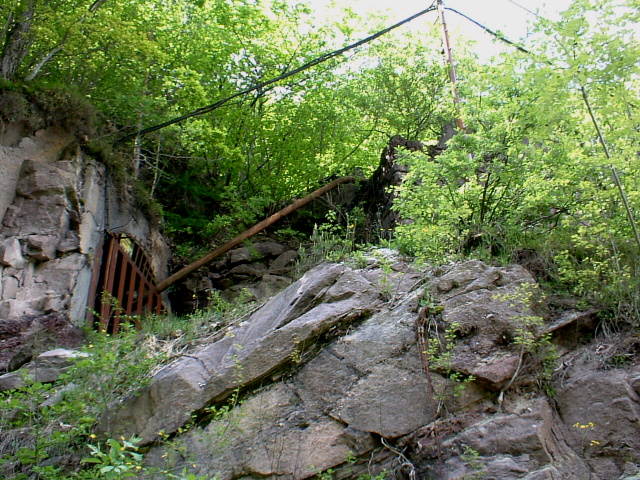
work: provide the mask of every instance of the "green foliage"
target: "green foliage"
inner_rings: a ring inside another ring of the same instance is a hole
[[[346,215],[346,225],[342,226],[338,219],[338,214],[334,209],[327,213],[327,222],[320,225],[315,224],[310,240],[310,245],[303,244],[299,250],[299,259],[296,266],[296,276],[301,275],[311,268],[325,261],[334,262],[340,262],[348,259],[357,250],[358,246],[355,242],[359,224],[358,219],[363,217],[357,212]]]
[[[453,322],[447,326],[441,338],[437,331],[431,333],[428,340],[426,353],[429,361],[429,368],[442,374],[448,376],[449,380],[454,381],[453,394],[454,398],[462,395],[467,385],[475,380],[475,376],[465,374],[452,370],[452,357],[461,326],[458,322]],[[438,306],[432,305],[428,299],[424,299],[423,306],[427,306],[430,315],[439,315],[442,311],[442,307]],[[435,399],[441,399],[445,394],[444,390],[440,392],[434,392]]]
[[[464,461],[466,465],[474,471],[472,474],[461,477],[466,480],[479,479],[484,478],[484,466],[480,458],[480,453],[468,445],[464,445],[464,450],[460,458]]]
[[[514,343],[523,347],[525,352],[530,352],[534,351],[537,343],[540,339],[539,329],[544,325],[544,320],[541,316],[533,315],[530,311],[530,307],[537,299],[541,294],[536,284],[523,283],[515,293],[511,294],[500,294],[493,296],[498,300],[508,302],[511,309],[515,309],[521,312],[512,319],[516,322],[515,329]]]
[[[637,129],[640,122],[638,104],[629,92],[638,92],[640,42],[632,30],[638,19],[638,10],[628,3],[580,0],[573,3],[558,22],[540,21],[532,55],[504,54],[499,64],[460,68],[460,92],[464,100],[462,115],[470,130],[453,138],[444,153],[433,160],[417,153],[408,158],[412,172],[402,188],[396,206],[402,218],[411,219],[396,229],[397,244],[405,251],[439,262],[468,255],[498,261],[513,261],[517,249],[532,249],[548,266],[543,279],[583,297],[588,302],[613,312],[618,319],[638,325],[640,317],[638,286],[640,259],[631,223],[612,177],[613,166],[620,174],[633,214],[637,213],[640,196]],[[585,91],[612,155],[607,159],[586,106]]]
[[[358,458],[350,451],[345,460],[345,470],[347,475],[353,475],[348,478],[354,478],[357,480],[385,480],[387,475],[386,471],[384,470],[380,473],[376,475],[369,473],[361,473],[356,476],[354,476],[352,472],[354,467],[358,461]],[[332,468],[322,471],[311,465],[310,470],[317,474],[313,477],[316,480],[335,480],[337,474],[336,470]],[[340,474],[340,478],[344,478],[344,476]]]
[[[510,307],[520,312],[511,319],[515,324],[515,334],[513,340],[516,345],[520,346],[520,358],[518,367],[512,379],[502,391],[503,392],[511,385],[520,372],[524,355],[528,354],[538,362],[541,368],[537,373],[537,379],[541,385],[548,393],[552,393],[549,384],[557,364],[558,356],[557,350],[551,341],[551,334],[541,332],[544,322],[543,318],[532,313],[531,308],[542,294],[537,285],[524,282],[514,294],[495,295],[496,299],[509,302]]]
[[[393,271],[390,265],[386,262],[381,262],[380,266],[381,268],[381,273],[379,281],[380,293],[381,296],[384,301],[390,301],[393,297],[393,283],[391,277]]]
[[[14,429],[25,429],[30,433],[12,448],[5,450],[0,460],[0,464],[8,468],[15,454],[20,462],[15,475],[27,475],[31,472],[37,472],[41,478],[65,478],[63,472],[42,471],[42,462],[75,451],[82,451],[99,416],[109,414],[115,400],[142,386],[148,377],[148,372],[163,359],[146,347],[138,344],[136,332],[125,332],[117,337],[112,337],[99,333],[92,333],[89,337],[89,342],[83,350],[86,356],[80,357],[63,375],[57,386],[30,381],[24,388],[1,393],[0,414],[4,423]]]
[[[198,480],[203,479],[185,471],[181,473],[174,471],[151,472],[142,464],[142,454],[137,447],[138,439],[108,438],[108,431],[101,442],[94,430],[98,419],[107,420],[118,400],[145,386],[154,371],[168,358],[193,346],[200,339],[218,331],[240,318],[252,308],[252,304],[241,298],[237,303],[227,302],[213,291],[208,307],[185,318],[151,316],[142,320],[143,331],[138,332],[129,327],[140,319],[125,317],[121,318],[121,332],[115,337],[98,332],[87,332],[87,344],[81,350],[81,354],[55,384],[43,384],[26,378],[26,385],[18,389],[0,393],[0,423],[7,428],[0,442],[0,472],[7,473],[17,478],[34,478],[51,480],[90,479],[115,479],[136,476],[140,473],[152,473],[160,478]],[[231,410],[239,403],[238,390],[224,406],[212,406],[194,414],[192,422],[185,429],[200,423],[232,419]],[[67,471],[62,467],[51,467],[51,463],[68,454],[82,456],[85,469]],[[180,449],[179,441],[164,437],[164,441]],[[238,364],[237,381],[241,381],[242,367]]]
[[[83,479],[103,478],[106,480],[117,480],[121,478],[126,478],[135,477],[142,468],[142,455],[137,452],[139,439],[133,437],[129,440],[122,439],[122,443],[114,439],[107,440],[104,445],[100,444],[96,445],[88,444],[91,456],[83,458],[82,462],[94,464],[97,471],[84,472],[78,476]]]
[[[434,158],[419,152],[403,156],[412,168],[395,204],[404,221],[396,231],[397,245],[406,252],[440,262],[468,255],[505,262],[513,260],[516,249],[528,248],[545,258],[547,279],[605,308],[624,320],[637,324],[640,307],[638,277],[640,262],[632,232],[640,196],[637,132],[640,122],[637,100],[640,46],[633,27],[638,23],[637,1],[576,0],[556,23],[539,19],[528,56],[516,51],[488,65],[476,65],[472,55],[457,51],[461,112],[469,131],[454,137],[443,154]],[[123,192],[135,187],[137,203],[163,217],[181,258],[187,261],[245,229],[294,196],[309,191],[329,176],[373,171],[388,137],[398,134],[433,145],[443,126],[453,118],[446,72],[440,57],[437,28],[420,35],[401,33],[379,39],[350,58],[338,59],[241,98],[206,116],[199,116],[149,135],[109,157]],[[14,78],[28,80],[26,87],[4,81],[0,109],[6,119],[26,122],[34,128],[54,121],[83,135],[90,134],[94,121],[87,102],[88,98],[111,125],[107,132],[129,132],[198,109],[296,67],[374,27],[347,8],[339,25],[319,25],[307,6],[278,2],[170,2],[159,6],[146,0],[95,2],[93,9],[80,2],[34,2],[15,0],[0,9],[0,19],[7,28],[0,42],[10,42],[8,31],[33,4],[34,16],[24,34],[26,50]],[[361,233],[357,221],[352,232],[330,232],[345,242],[322,238],[329,229],[315,233],[314,248],[339,259]],[[616,169],[631,207],[627,215],[611,173]],[[586,99],[601,128],[601,140],[587,111]],[[105,143],[96,140],[86,148],[100,153]],[[610,159],[603,155],[602,144],[609,145]],[[20,89],[29,90],[29,102]]]
[[[446,327],[443,339],[436,335],[429,336],[428,343],[427,353],[429,357],[430,363],[434,368],[446,371],[450,370],[452,353],[455,346],[456,340],[461,325],[457,322],[453,322]]]
[[[435,30],[427,35],[388,37],[360,51],[356,59],[334,59],[304,73],[245,96],[206,116],[199,116],[139,139],[135,147],[122,146],[120,151],[126,171],[147,188],[137,188],[139,204],[159,210],[150,200],[151,196],[160,202],[168,230],[186,261],[192,259],[202,248],[221,243],[263,218],[270,208],[312,189],[329,176],[351,174],[356,167],[368,173],[376,167],[379,152],[389,136],[401,133],[417,138],[424,131],[438,130],[443,114],[446,78],[440,61],[433,45],[437,37]],[[307,6],[288,2],[223,2],[204,0],[193,3],[171,2],[159,6],[147,0],[95,2],[91,7],[74,0],[67,2],[33,2],[35,13],[23,37],[28,46],[14,78],[41,81],[41,88],[56,85],[72,86],[82,96],[89,98],[111,125],[108,139],[203,107],[288,71],[381,25],[371,25],[346,8],[338,25],[320,25]],[[0,9],[0,21],[9,28],[32,3],[28,0],[17,0]],[[22,108],[9,108],[16,115]],[[398,107],[388,108],[389,100]],[[399,57],[398,47],[406,53]]]

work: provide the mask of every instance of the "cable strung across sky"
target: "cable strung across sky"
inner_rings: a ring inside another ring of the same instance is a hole
[[[256,91],[290,77],[343,54],[360,46],[368,43],[388,33],[393,30],[402,26],[423,15],[432,11],[436,11],[436,1],[431,6],[395,24],[352,44],[346,46],[342,48],[322,55],[295,69],[291,70],[271,79],[236,93],[207,106],[199,108],[191,112],[159,124],[148,127],[122,137],[113,143],[117,145],[146,134],[156,131],[181,122],[190,118],[206,114],[215,110],[235,99]],[[479,26],[492,35],[504,42],[513,46],[526,53],[530,53],[528,51],[507,39],[503,36],[487,28],[466,15],[456,10],[446,7],[446,9],[454,12]]]
[[[114,142],[117,145],[142,135],[156,131],[166,127],[183,121],[190,118],[208,113],[224,105],[232,100],[280,81],[343,54],[348,51],[370,42],[391,31],[423,15],[436,9],[433,3],[430,7],[407,18],[364,39],[337,50],[328,53],[316,58],[297,68],[267,81],[261,83],[230,96],[212,104],[195,110],[189,113],[154,126],[148,127],[127,135]]]

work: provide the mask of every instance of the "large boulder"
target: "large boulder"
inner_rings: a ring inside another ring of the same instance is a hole
[[[313,269],[224,336],[167,366],[155,376],[150,385],[118,406],[114,419],[105,419],[103,427],[111,436],[139,434],[148,446],[147,465],[172,472],[186,471],[223,480],[270,478],[306,479],[331,468],[337,478],[355,478],[364,473],[375,475],[385,470],[387,479],[421,478],[522,480],[563,479],[610,480],[633,479],[640,434],[637,430],[640,371],[571,370],[556,386],[556,400],[550,399],[532,382],[519,382],[525,368],[518,370],[523,350],[515,337],[527,323],[533,336],[557,330],[530,275],[521,267],[494,268],[476,260],[430,272],[415,271],[391,251],[365,258],[359,270],[345,265],[325,264]],[[420,345],[421,325],[429,336],[453,326],[456,331],[449,343],[448,368],[432,364]],[[461,383],[455,373],[468,380]]]
[[[34,360],[18,370],[0,376],[0,392],[20,388],[33,382],[44,383],[51,383],[57,381],[61,376],[74,362],[88,354],[82,352],[66,349],[58,348],[40,354]]]
[[[271,300],[244,322],[229,330],[225,337],[184,357],[161,370],[150,386],[121,405],[113,419],[105,419],[104,428],[118,433],[137,434],[145,444],[156,439],[159,432],[173,433],[191,418],[192,413],[229,397],[236,389],[260,382],[291,362],[297,352],[309,347],[334,329],[360,320],[373,309],[378,295],[377,289],[358,272],[341,265],[325,264],[310,272]]]
[[[435,297],[444,308],[439,323],[441,336],[450,327],[455,337],[455,343],[449,354],[451,359],[444,368],[472,376],[486,387],[493,390],[500,390],[513,378],[521,361],[521,348],[515,341],[525,328],[533,338],[542,333],[544,321],[548,319],[549,313],[540,290],[532,276],[522,267],[518,265],[501,268],[489,266],[479,261],[470,261],[455,266],[448,272],[433,281],[431,288]]]
[[[0,373],[7,372],[13,372],[37,357],[41,352],[58,347],[69,349],[77,348],[83,340],[84,336],[81,330],[73,325],[64,315],[56,313],[51,313],[46,315],[26,316],[16,320],[6,319],[0,319]]]
[[[629,370],[617,369],[602,370],[588,366],[575,365],[567,372],[562,383],[557,390],[555,398],[558,410],[564,424],[569,431],[569,441],[577,451],[586,457],[595,470],[604,478],[615,478],[623,473],[628,463],[640,465],[640,397],[633,387],[634,379],[640,378],[640,367]]]

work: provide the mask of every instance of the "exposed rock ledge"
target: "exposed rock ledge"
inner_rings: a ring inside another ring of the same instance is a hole
[[[0,134],[0,351],[13,347],[5,343],[6,332],[16,324],[29,325],[36,317],[61,314],[80,326],[85,318],[96,253],[106,231],[128,235],[137,240],[151,259],[151,266],[157,278],[164,278],[167,273],[169,253],[166,243],[158,231],[133,204],[132,199],[124,199],[105,165],[88,157],[75,142],[73,135],[54,127],[26,133],[19,125],[5,123]],[[0,354],[0,372],[8,367]]]
[[[326,468],[336,469],[337,478],[354,478],[361,472],[377,473],[386,468],[388,479],[418,478],[557,479],[633,479],[640,459],[639,406],[640,368],[601,370],[592,362],[574,362],[563,356],[561,378],[555,381],[555,398],[548,398],[534,383],[526,368],[519,371],[501,406],[496,399],[518,370],[520,347],[513,342],[521,319],[535,315],[551,325],[547,310],[530,275],[522,267],[494,268],[475,260],[434,275],[416,271],[390,256],[393,272],[383,269],[372,259],[368,267],[357,270],[345,265],[323,264],[270,300],[220,340],[181,358],[158,373],[151,385],[120,405],[113,416],[103,421],[112,434],[139,434],[150,447],[147,462],[163,469],[187,470],[227,480],[260,478],[305,479]],[[476,378],[456,397],[456,383],[431,369],[430,377],[438,398],[430,395],[416,339],[416,319],[427,290],[445,310],[431,317],[431,329],[456,324],[456,339],[451,350],[450,370]],[[211,419],[207,407],[220,404],[237,390],[245,393],[229,414]],[[159,444],[159,433],[177,436],[167,445]],[[593,344],[582,347],[586,355],[595,350]],[[532,295],[522,295],[523,288],[531,288]],[[189,427],[191,418],[202,419]]]

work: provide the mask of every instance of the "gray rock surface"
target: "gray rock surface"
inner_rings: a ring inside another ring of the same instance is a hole
[[[78,323],[84,321],[91,282],[93,256],[107,229],[136,237],[153,259],[152,266],[157,278],[164,278],[167,272],[168,248],[163,240],[139,211],[129,205],[113,185],[108,182],[105,166],[85,157],[79,149],[74,152],[70,147],[74,137],[52,128],[22,139],[8,138],[0,139],[0,259],[0,320],[11,320],[57,312],[65,315]]]
[[[71,349],[77,348],[81,343],[83,336],[82,331],[71,323],[64,315],[57,313],[51,313],[46,315],[41,315],[10,320],[0,318],[0,372],[11,372],[23,366],[44,351],[60,347]]]
[[[543,323],[535,327],[542,332],[549,328],[548,312],[537,291],[530,276],[520,267],[496,268],[474,261],[450,267],[447,272],[433,278],[414,271],[396,257],[377,256],[364,269],[354,270],[343,265],[322,265],[276,296],[232,334],[165,369],[142,395],[122,405],[117,420],[132,427],[126,433],[142,433],[148,443],[160,429],[170,432],[187,419],[189,409],[204,421],[185,426],[185,432],[166,446],[154,441],[146,458],[149,465],[178,472],[184,467],[198,475],[217,476],[222,480],[268,478],[304,479],[333,468],[336,478],[355,478],[360,474],[387,471],[387,479],[426,478],[467,479],[561,479],[614,480],[635,478],[639,437],[637,413],[639,370],[606,372],[574,366],[557,387],[556,399],[548,399],[541,390],[515,379],[501,406],[496,400],[498,391],[512,378],[519,349],[511,336],[524,315],[539,317]],[[427,381],[416,338],[416,319],[429,292],[444,310],[431,319],[445,327],[453,322],[459,324],[449,372],[432,370]],[[460,384],[448,378],[451,372],[478,372],[477,380],[460,389]],[[219,404],[236,389],[245,393],[234,397],[229,411],[202,408]],[[379,295],[381,286],[391,282],[393,295],[385,301]],[[358,311],[358,321],[334,322],[335,317],[350,318],[349,309]],[[596,425],[587,429],[575,428],[575,423]],[[530,294],[520,297],[524,287]],[[615,453],[625,451],[624,459]]]
[[[88,356],[87,354],[72,350],[59,348],[39,354],[33,361],[28,363],[20,369],[0,376],[0,392],[13,389],[20,388],[31,382],[50,383],[57,381],[67,368],[80,358]]]
[[[629,370],[605,370],[577,368],[568,372],[568,377],[557,390],[556,397],[558,411],[569,431],[570,442],[576,450],[589,459],[595,470],[604,478],[614,478],[612,472],[622,474],[625,468],[623,460],[629,463],[640,465],[640,437],[639,433],[640,417],[640,398],[632,386],[633,378],[640,374],[640,368]]]
[[[247,300],[265,300],[282,290],[293,282],[294,278],[295,261],[298,256],[296,241],[289,244],[278,242],[264,235],[256,235],[250,244],[232,250],[213,263],[196,272],[178,287],[181,291],[175,295],[177,309],[185,311],[195,308],[195,300],[191,303],[190,298],[197,299],[198,306],[206,305],[209,299],[205,292],[215,289],[219,291],[223,299],[231,301],[237,298],[242,293]]]
[[[479,261],[470,261],[457,266],[447,273],[434,280],[431,287],[435,297],[444,307],[440,324],[442,333],[451,325],[456,325],[455,332],[456,336],[455,345],[451,353],[451,365],[446,367],[467,375],[472,375],[487,388],[498,391],[507,384],[514,375],[519,364],[520,350],[513,340],[519,335],[518,329],[523,327],[535,317],[539,323],[529,328],[534,335],[542,333],[544,320],[548,319],[549,312],[541,298],[542,294],[531,275],[522,267],[515,265],[505,268],[490,267]]]
[[[184,357],[161,370],[149,387],[121,405],[114,419],[107,419],[103,427],[119,434],[138,434],[145,444],[155,440],[160,431],[173,433],[191,418],[191,413],[229,397],[236,388],[256,384],[292,361],[298,351],[308,347],[332,329],[358,320],[373,309],[378,293],[375,287],[357,272],[341,265],[325,264],[306,275],[268,302],[245,322],[230,330],[225,337]]]

